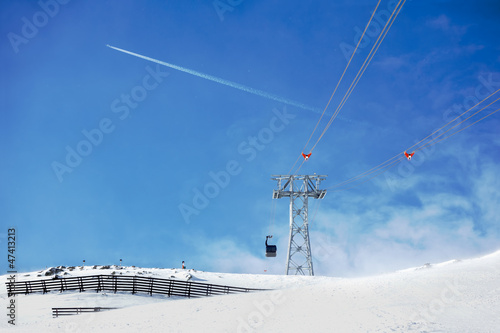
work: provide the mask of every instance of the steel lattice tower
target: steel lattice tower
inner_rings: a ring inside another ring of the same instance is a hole
[[[326,194],[326,190],[319,190],[319,183],[327,177],[323,175],[275,175],[270,179],[278,181],[278,189],[273,191],[273,199],[279,199],[285,197],[290,197],[290,207],[289,211],[290,217],[290,231],[286,270],[286,275],[314,275],[309,235],[308,226],[308,198],[323,199]]]

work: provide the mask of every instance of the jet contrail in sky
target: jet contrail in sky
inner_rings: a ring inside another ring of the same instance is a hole
[[[313,111],[317,113],[322,113],[322,110],[303,104],[299,102],[293,101],[286,98],[271,94],[264,91],[245,86],[237,83],[220,78],[193,70],[172,64],[155,59],[132,52],[115,47],[107,44],[107,47],[153,62],[193,75],[209,80],[232,87],[249,93],[280,102],[306,110]]]

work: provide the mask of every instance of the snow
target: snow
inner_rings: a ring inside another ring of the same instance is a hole
[[[136,274],[164,278],[172,278],[218,284],[254,288],[274,289],[268,291],[191,299],[117,293],[75,292],[23,295],[16,296],[16,326],[9,325],[5,315],[0,323],[0,328],[16,332],[242,332],[486,332],[497,332],[500,322],[500,251],[484,257],[462,260],[454,260],[438,264],[426,264],[419,267],[373,277],[353,278],[313,277],[216,273],[191,270],[124,267],[113,266],[107,269],[87,267],[70,271],[66,268],[58,275],[69,276],[120,273],[130,275]],[[75,316],[52,318],[51,307],[119,307],[120,309]],[[17,281],[46,278],[44,271],[17,275]],[[1,307],[6,311],[9,300],[4,286],[0,295]],[[0,284],[5,285],[8,275],[0,277]]]

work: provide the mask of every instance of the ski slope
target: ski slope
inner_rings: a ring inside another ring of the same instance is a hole
[[[359,278],[312,277],[216,273],[176,269],[152,269],[113,266],[108,269],[88,267],[59,272],[59,276],[72,276],[98,274],[134,274],[165,278],[171,278],[253,288],[268,288],[274,290],[245,294],[236,294],[194,299],[177,298],[119,293],[73,292],[24,295],[16,296],[16,326],[9,325],[4,314],[0,328],[15,332],[497,332],[500,325],[500,251],[484,257],[464,260],[454,260],[439,264],[426,264],[422,266],[379,276]],[[55,318],[51,314],[51,307],[119,307],[120,309],[97,313]],[[45,271],[17,275],[17,281],[47,278]],[[8,301],[6,288],[2,287],[0,296],[1,306],[5,312]],[[3,287],[7,279],[7,275],[0,278]]]

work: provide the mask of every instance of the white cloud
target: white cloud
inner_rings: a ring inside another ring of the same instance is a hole
[[[498,166],[491,163],[489,163],[482,167],[482,172],[478,178],[474,183],[473,192],[476,199],[476,203],[480,210],[481,214],[481,222],[489,232],[500,236],[500,179],[498,176]]]
[[[434,28],[444,30],[444,31],[449,30],[450,26],[450,19],[445,15],[443,14],[436,18],[434,18],[432,19],[427,22],[427,25]]]
[[[420,175],[419,181],[410,182],[407,187],[396,193],[414,192],[422,205],[412,206],[402,203],[394,204],[391,200],[394,194],[384,191],[384,182],[376,181],[381,190],[378,195],[366,195],[361,202],[352,194],[345,190],[341,199],[337,200],[333,209],[323,206],[313,230],[311,239],[313,252],[318,251],[321,259],[315,258],[317,272],[324,275],[347,276],[374,274],[423,265],[428,262],[435,263],[452,259],[468,257],[497,250],[500,237],[500,222],[499,215],[500,205],[499,178],[495,176],[498,172],[498,166],[492,163],[477,165],[479,176],[468,179],[465,183],[472,183],[472,190],[464,193],[438,186],[445,180],[449,183],[456,177],[448,177]],[[459,162],[467,164],[477,156],[477,152],[473,151]],[[452,152],[443,152],[447,158],[459,160]],[[418,190],[420,182],[428,182],[426,189]],[[462,174],[462,170],[454,170],[458,177]],[[319,244],[320,250],[314,249]],[[411,174],[410,179],[416,177]]]
[[[443,14],[438,17],[432,19],[427,22],[427,25],[432,28],[440,30],[456,38],[462,37],[467,31],[467,27],[463,26],[460,26],[452,24],[450,18],[444,14]]]
[[[376,65],[382,67],[384,70],[391,71],[397,70],[404,66],[408,65],[407,58],[402,56],[398,57],[392,56],[387,56],[389,57],[385,57],[380,60],[375,62]]]
[[[254,273],[261,272],[261,268],[265,266],[264,260],[259,258],[258,258],[236,241],[228,238],[210,240],[199,237],[194,243],[195,251],[199,253],[196,259],[196,264],[202,267],[206,267],[211,270],[218,272],[250,272]]]

